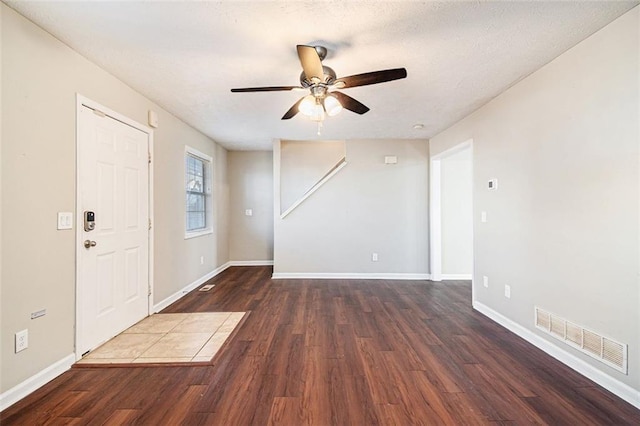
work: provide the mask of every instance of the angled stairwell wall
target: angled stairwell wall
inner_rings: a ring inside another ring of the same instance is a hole
[[[426,140],[381,140],[349,140],[345,142],[345,166],[334,143],[316,141],[300,142],[276,141],[274,147],[274,188],[275,192],[274,237],[274,278],[295,278],[310,277],[333,278],[375,278],[428,279],[428,144]],[[289,203],[297,203],[293,196],[282,192],[297,186],[299,196],[309,195],[309,183],[315,191],[286,215]],[[315,169],[314,179],[308,178],[313,172],[303,164],[314,164],[321,155],[332,160]],[[385,156],[397,156],[398,164],[385,164]],[[323,186],[312,186],[324,177]],[[372,261],[372,253],[377,253],[378,261]],[[327,173],[338,168],[343,167],[336,174]]]

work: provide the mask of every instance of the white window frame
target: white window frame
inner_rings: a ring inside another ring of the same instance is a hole
[[[185,231],[185,239],[193,238],[213,233],[213,206],[212,195],[213,177],[212,172],[213,158],[189,146],[185,146],[185,152],[183,162],[183,168],[184,184],[183,189],[185,198],[183,207],[184,217],[183,224]],[[203,161],[204,165],[205,207],[205,228],[201,228],[196,230],[190,231],[187,230],[187,199],[188,195],[187,190],[188,178],[187,161],[188,157],[195,157]]]

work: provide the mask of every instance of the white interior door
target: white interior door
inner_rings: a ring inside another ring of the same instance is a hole
[[[149,314],[149,134],[115,119],[81,105],[78,123],[78,163],[79,207],[78,228],[81,236],[77,250],[78,270],[78,339],[76,353],[83,354],[109,339]],[[86,212],[93,212],[95,216],[95,229],[87,230],[84,225]]]

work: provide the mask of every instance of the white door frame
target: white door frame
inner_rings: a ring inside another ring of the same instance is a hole
[[[82,320],[82,313],[81,304],[83,299],[81,282],[82,276],[82,261],[78,250],[82,243],[83,219],[82,203],[80,187],[80,157],[78,153],[80,149],[80,134],[79,127],[81,110],[84,106],[94,110],[98,110],[108,116],[143,132],[148,135],[148,147],[150,159],[153,158],[153,129],[137,122],[77,93],[76,94],[76,209],[76,243],[75,247],[76,273],[75,281],[76,287],[75,339],[75,350],[76,361],[83,356],[79,352],[81,336],[79,324]],[[148,259],[148,274],[149,278],[148,301],[148,315],[153,311],[153,271],[154,259],[153,254],[154,229],[152,225],[149,230]],[[153,202],[153,162],[149,166],[149,211],[150,225],[154,223]]]
[[[471,165],[473,173],[473,140],[470,139],[453,147],[435,155],[430,158],[430,225],[430,268],[432,281],[442,281],[442,229],[441,194],[442,190],[441,171],[441,161],[444,159],[467,149],[471,150],[472,158]],[[473,178],[472,180],[472,195],[473,193]]]

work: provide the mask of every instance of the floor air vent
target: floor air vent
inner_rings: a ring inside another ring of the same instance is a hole
[[[535,323],[536,327],[574,347],[586,354],[601,361],[617,370],[627,374],[627,345],[617,342],[585,328],[570,322],[563,318],[535,307]]]

